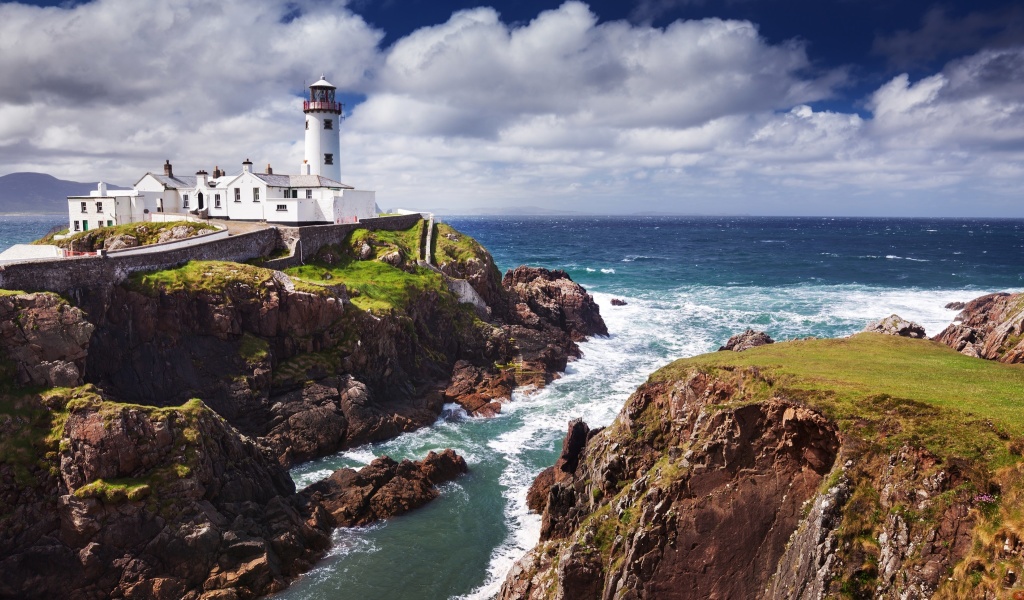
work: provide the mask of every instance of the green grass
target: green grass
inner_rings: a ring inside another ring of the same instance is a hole
[[[53,238],[57,235],[67,235],[69,232],[69,228],[66,228],[50,233],[43,237],[30,243],[32,244],[37,245],[53,245],[57,243]]]
[[[483,257],[485,250],[475,239],[461,233],[448,225],[443,223],[436,223],[436,229],[433,241],[433,251],[434,262],[439,265],[450,262],[464,262],[471,259]],[[456,239],[451,239],[445,235],[453,235]]]
[[[261,362],[267,358],[269,354],[269,345],[267,341],[248,332],[244,332],[241,338],[239,350],[240,355],[248,364],[256,364]]]
[[[415,261],[420,257],[421,237],[427,221],[421,220],[406,230],[395,231],[358,229],[350,233],[344,244],[347,248],[347,253],[357,257],[364,242],[374,247],[374,253],[370,259],[376,259],[394,250],[400,250],[404,258],[408,261]]]
[[[889,445],[915,441],[940,456],[954,455],[987,461],[993,468],[1012,461],[1004,440],[1024,435],[1024,365],[1009,365],[964,356],[936,342],[865,333],[843,339],[801,340],[764,346],[740,353],[719,352],[677,361],[651,375],[651,382],[681,379],[690,368],[718,374],[755,367],[760,373],[765,385],[747,387],[748,401],[761,400],[770,395],[785,395],[801,401],[833,418],[846,430],[857,428],[864,436],[885,438]]]
[[[104,240],[117,235],[130,235],[136,237],[141,245],[149,245],[157,243],[161,233],[168,231],[175,227],[184,226],[188,228],[190,237],[217,230],[215,226],[209,224],[184,221],[162,223],[144,222],[127,224],[101,228],[76,233],[60,240],[55,241],[48,235],[49,241],[44,242],[45,238],[35,243],[50,243],[68,249],[75,243],[81,251],[83,243],[89,250],[93,251],[103,248]]]
[[[442,293],[447,291],[440,276],[429,269],[408,266],[406,270],[375,260],[358,261],[346,254],[334,257],[330,263],[316,259],[305,265],[290,268],[284,271],[298,283],[305,282],[324,285],[345,284],[350,292],[352,303],[363,310],[374,311],[405,310],[413,296],[431,290]],[[371,232],[375,234],[395,232]]]
[[[272,279],[273,271],[264,268],[238,263],[219,261],[192,261],[178,268],[139,273],[131,275],[126,284],[129,289],[151,296],[182,291],[197,292],[222,293],[231,285],[248,285],[259,293],[264,289],[264,285]]]
[[[24,294],[27,292],[16,290],[12,290],[0,289],[0,297],[7,296],[15,296]]]

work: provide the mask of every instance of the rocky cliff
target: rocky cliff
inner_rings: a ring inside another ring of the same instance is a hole
[[[1009,363],[1024,363],[1024,294],[997,293],[980,297],[967,303],[951,325],[933,339],[949,346],[966,355]]]
[[[460,237],[445,265],[450,274],[416,263],[410,242],[419,239],[421,228],[404,232],[355,232],[343,244],[325,248],[306,264],[283,273],[255,266],[220,262],[195,262],[176,269],[136,275],[120,286],[95,286],[72,303],[51,294],[0,294],[0,597],[246,598],[277,591],[324,554],[332,527],[359,525],[406,512],[437,496],[436,485],[466,471],[466,463],[449,449],[416,462],[380,458],[360,471],[344,469],[304,490],[296,491],[285,467],[348,447],[393,436],[435,422],[445,401],[458,401],[477,414],[494,413],[516,385],[547,382],[579,351],[578,340],[606,331],[591,297],[564,275],[537,269],[516,270],[517,290],[504,287],[489,255],[471,239]],[[490,300],[485,321],[451,290],[449,278],[460,275]]]
[[[676,362],[656,373],[631,396],[611,427],[593,431],[580,421],[571,423],[558,464],[539,475],[527,498],[530,506],[542,513],[541,541],[509,572],[500,599],[670,598],[1009,598],[1024,594],[1016,581],[1024,562],[1019,534],[1024,420],[1004,408],[1018,404],[1024,376],[1018,367],[974,362],[930,341],[862,334],[846,340],[809,340],[768,345],[736,353],[717,353]],[[973,390],[957,384],[972,372]]]

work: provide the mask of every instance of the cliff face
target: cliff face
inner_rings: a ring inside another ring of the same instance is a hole
[[[951,325],[933,339],[949,346],[965,355],[1008,363],[1024,363],[1024,294],[997,293],[980,297],[967,303]]]
[[[925,377],[918,360],[968,360],[928,343],[863,334],[848,342],[825,340],[788,343],[691,359],[666,368],[634,392],[611,427],[591,432],[583,422],[572,422],[557,464],[539,475],[527,498],[530,506],[542,513],[541,541],[509,572],[500,599],[669,598],[851,598],[1010,597],[1021,567],[1014,504],[1001,504],[1001,498],[1019,497],[1021,462],[1015,440],[1022,427],[970,417],[937,404],[910,398],[886,396],[890,379],[876,377],[874,369],[898,369],[904,377]],[[1024,382],[1024,374],[994,368],[1012,387],[993,386],[979,402],[998,402]]]
[[[478,415],[500,411],[499,400],[525,381],[518,364],[538,365],[529,382],[545,383],[574,355],[585,331],[605,332],[592,299],[565,276],[535,269],[524,275],[517,299],[544,298],[545,313],[508,313],[509,297],[485,251],[466,237],[447,267],[492,296],[488,323],[450,292],[441,273],[409,262],[408,240],[419,238],[410,232],[355,232],[348,246],[331,246],[288,274],[236,263],[195,262],[176,269],[136,275],[123,285],[91,288],[77,299],[80,309],[52,294],[0,294],[0,597],[247,598],[279,590],[324,554],[332,527],[366,524],[411,510],[437,496],[436,485],[466,472],[466,462],[449,450],[414,463],[381,458],[359,471],[344,469],[297,493],[285,467],[358,444],[388,438],[435,421],[445,401],[458,401]],[[565,297],[549,297],[555,284]]]
[[[49,387],[67,387],[81,384],[90,338],[95,327],[86,320],[84,313],[54,294],[38,293],[34,294],[0,294],[0,357],[6,360],[0,364],[0,377],[19,384]]]

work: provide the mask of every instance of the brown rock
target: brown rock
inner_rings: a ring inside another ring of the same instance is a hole
[[[81,384],[92,333],[95,328],[80,309],[71,306],[57,295],[48,293],[35,293],[4,296],[0,296],[0,356],[11,361],[14,372],[6,374],[19,384],[52,387],[73,387]],[[0,376],[4,375],[0,365]]]
[[[765,333],[748,328],[745,332],[731,336],[724,346],[720,347],[719,351],[729,350],[738,352],[760,346],[774,343],[773,339]]]
[[[878,321],[869,322],[863,331],[895,336],[923,339],[926,337],[924,328],[918,324],[901,318],[894,314]]]
[[[336,526],[349,526],[362,525],[401,514],[423,505],[438,495],[435,486],[450,480],[467,471],[465,460],[447,448],[442,454],[431,453],[422,461],[413,462],[406,460],[396,462],[386,456],[380,457],[358,471],[351,469],[339,469],[327,478],[304,489],[300,494],[323,506],[330,514]]]
[[[954,322],[933,339],[949,346],[961,353],[971,356],[1008,363],[1024,363],[1024,294],[997,293],[980,297],[967,303]]]

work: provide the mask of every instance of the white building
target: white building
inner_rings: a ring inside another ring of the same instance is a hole
[[[133,189],[109,191],[103,183],[88,196],[69,197],[69,228],[71,232],[88,230],[111,225],[150,220],[154,213],[191,213],[212,218],[296,225],[352,222],[377,215],[374,191],[357,190],[340,182],[339,152],[340,144],[338,125],[343,118],[343,106],[336,99],[334,86],[322,78],[310,86],[308,99],[303,102],[305,117],[305,156],[299,174],[274,174],[269,164],[264,173],[255,173],[248,158],[243,162],[241,172],[230,176],[216,166],[211,175],[202,169],[193,176],[175,176],[169,160],[165,162],[162,174],[147,173],[133,185]]]

